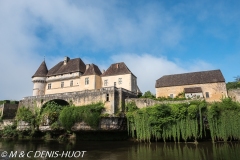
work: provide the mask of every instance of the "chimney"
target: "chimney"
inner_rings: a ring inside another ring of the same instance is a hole
[[[70,59],[69,57],[65,56],[64,61],[64,65],[66,65]]]
[[[102,74],[106,72],[105,71],[103,68],[102,73]]]
[[[86,64],[86,70],[89,68],[90,64]]]

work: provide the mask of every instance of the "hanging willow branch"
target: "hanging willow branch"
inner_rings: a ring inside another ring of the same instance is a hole
[[[131,103],[127,104],[126,114],[128,121],[128,127],[129,135],[136,138],[140,141],[150,142],[151,139],[167,141],[173,140],[174,142],[178,142],[184,140],[185,142],[190,140],[197,141],[198,138],[204,138],[206,135],[206,129],[210,130],[212,141],[221,140],[225,141],[240,138],[240,104],[231,100],[232,99],[227,98],[222,100],[222,102],[217,102],[209,104],[199,101],[191,102],[191,104],[162,104],[149,107],[141,109],[138,109],[135,103]],[[205,125],[205,123],[207,119],[208,125]]]

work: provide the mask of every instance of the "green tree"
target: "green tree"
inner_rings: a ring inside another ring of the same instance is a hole
[[[240,82],[240,76],[239,75],[235,77],[233,78],[235,78],[235,82]]]
[[[153,94],[149,91],[147,91],[147,93],[146,91],[142,97],[145,98],[155,98],[155,95]]]
[[[235,81],[233,82],[228,82],[226,85],[227,90],[232,89],[240,88],[240,76],[238,76],[234,77]]]

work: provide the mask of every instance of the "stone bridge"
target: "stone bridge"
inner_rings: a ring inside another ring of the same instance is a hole
[[[105,109],[105,113],[114,114],[119,112],[124,111],[125,101],[126,98],[133,98],[137,97],[137,94],[122,88],[110,87],[107,87],[96,90],[87,90],[75,92],[71,92],[54,94],[35,96],[24,97],[19,103],[19,107],[23,106],[32,108],[33,107],[39,107],[41,108],[46,102],[53,101],[57,101],[61,100],[65,102],[67,104],[73,104],[76,106],[80,106],[95,103],[102,102],[104,105]]]

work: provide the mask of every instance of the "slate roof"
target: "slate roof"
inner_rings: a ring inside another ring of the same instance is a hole
[[[64,74],[74,72],[79,72],[84,73],[86,68],[86,67],[83,61],[79,58],[74,58],[76,59],[69,59],[69,60],[66,65],[64,65],[64,61],[62,61],[57,64],[49,70],[47,76],[50,76]]]
[[[102,73],[98,67],[97,65],[93,64],[89,64],[88,70],[87,68],[85,72],[83,75],[83,76],[92,75],[99,75],[99,77]]]
[[[174,86],[190,85],[195,84],[215,83],[218,82],[225,82],[225,80],[220,70],[211,70],[209,71],[193,72],[189,73],[179,74],[170,75],[166,75],[156,80],[155,88],[165,87]]]
[[[119,75],[128,74],[132,74],[132,73],[128,68],[124,62],[119,62],[121,63],[116,63],[111,65],[102,75],[102,77],[107,76]]]
[[[184,88],[184,92],[187,93],[201,93],[202,91],[201,87],[193,87],[191,88]]]
[[[32,77],[32,78],[37,77],[46,77],[46,76],[48,73],[48,71],[45,61],[43,61],[35,73]]]

